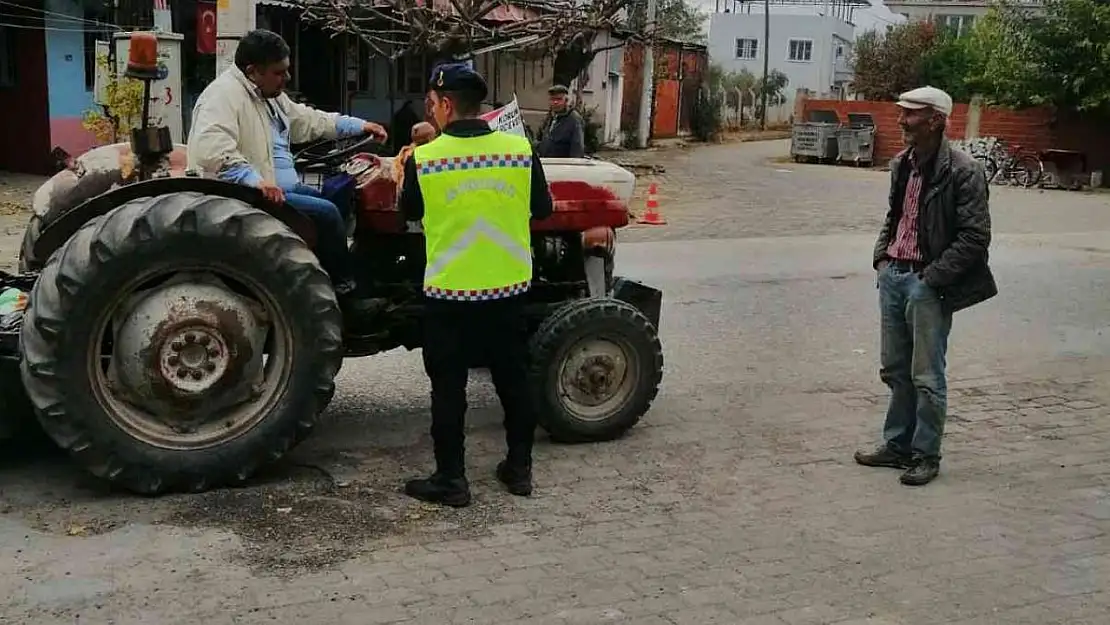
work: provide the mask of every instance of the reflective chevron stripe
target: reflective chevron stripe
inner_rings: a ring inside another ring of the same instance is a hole
[[[508,298],[528,291],[532,277],[532,258],[530,228],[530,187],[533,162],[531,146],[526,139],[498,132],[476,137],[457,137],[446,134],[414,150],[413,155],[425,208],[423,223],[426,245],[426,263],[423,292],[430,298],[462,301],[477,301]]]
[[[425,281],[431,280],[444,271],[452,261],[466,251],[478,240],[479,236],[484,235],[530,268],[532,257],[531,250],[523,248],[519,243],[498,229],[483,217],[477,217],[468,229],[452,244],[438,253],[433,262],[428,263],[425,273]]]

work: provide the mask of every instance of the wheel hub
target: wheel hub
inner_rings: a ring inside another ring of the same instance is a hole
[[[613,401],[627,383],[628,361],[623,349],[618,345],[609,341],[597,339],[582,343],[569,352],[563,368],[563,395],[578,405],[585,408],[594,408]]]
[[[217,384],[227,372],[231,361],[227,344],[219,329],[201,325],[181,328],[173,332],[162,341],[159,353],[159,365],[158,372],[164,382],[175,391],[185,394],[203,393]]]
[[[253,384],[261,379],[267,326],[250,301],[216,283],[189,280],[165,285],[138,295],[116,319],[114,326],[114,352],[109,376],[113,386],[133,404],[155,414],[171,414],[203,407],[208,413],[249,400]]]
[[[583,392],[596,398],[603,398],[610,393],[614,382],[614,372],[617,365],[613,357],[606,355],[600,355],[588,358],[579,369],[576,375],[575,386]]]

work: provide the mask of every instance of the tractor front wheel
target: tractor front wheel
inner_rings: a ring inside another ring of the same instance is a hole
[[[308,435],[334,394],[334,378],[342,363],[341,316],[330,281],[305,243],[277,219],[236,200],[193,193],[177,193],[131,201],[86,225],[49,259],[32,293],[21,336],[23,382],[45,431],[92,473],[135,492],[152,495],[170,491],[199,491],[246,481],[260,466],[278,459]]]
[[[541,426],[548,431],[552,439],[561,442],[595,442],[616,439],[638,423],[656,397],[662,377],[663,363],[662,347],[656,329],[645,315],[628,303],[613,298],[603,297],[579,300],[566,304],[541,324],[531,340],[529,377],[533,401]]]

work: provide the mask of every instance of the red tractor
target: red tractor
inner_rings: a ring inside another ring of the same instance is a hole
[[[344,359],[421,346],[421,289],[426,250],[418,224],[404,224],[398,214],[391,160],[367,154],[370,138],[317,155],[321,145],[310,146],[298,155],[298,167],[306,176],[346,173],[358,180],[348,222],[353,245],[374,295],[391,301],[372,335],[347,333],[330,279],[313,254],[313,224],[289,206],[268,204],[258,190],[185,172],[184,146],[172,144],[167,128],[143,125],[129,143],[100,147],[84,154],[38,189],[20,257],[21,276],[0,275],[0,291],[14,287],[30,295],[20,330],[0,335],[0,431],[15,428],[19,405],[28,404],[46,433],[92,473],[140,494],[200,490],[244,482],[263,465],[277,460],[310,434],[335,393],[334,379]],[[541,424],[557,442],[604,441],[621,436],[647,412],[661,382],[663,359],[658,333],[662,292],[631,280],[613,277],[614,230],[628,224],[633,174],[612,164],[584,159],[551,159],[545,163],[556,212],[533,228],[534,283],[527,296],[532,334],[529,370],[530,392]]]

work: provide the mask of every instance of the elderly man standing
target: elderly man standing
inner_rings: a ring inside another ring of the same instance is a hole
[[[987,260],[991,234],[987,183],[983,167],[967,153],[950,148],[944,133],[953,105],[950,95],[929,85],[902,94],[897,104],[900,108],[899,122],[907,148],[892,160],[889,209],[874,250],[873,267],[877,270],[881,321],[881,378],[892,390],[883,430],[884,442],[872,451],[858,451],[854,458],[861,465],[904,469],[899,481],[906,485],[926,485],[939,474],[942,439],[947,407],[946,354],[953,313],[996,296],[998,290]]]
[[[584,121],[579,113],[569,105],[569,90],[564,85],[555,85],[548,90],[550,111],[544,121],[539,134],[539,142],[536,152],[542,158],[581,158],[585,155],[584,138]]]

